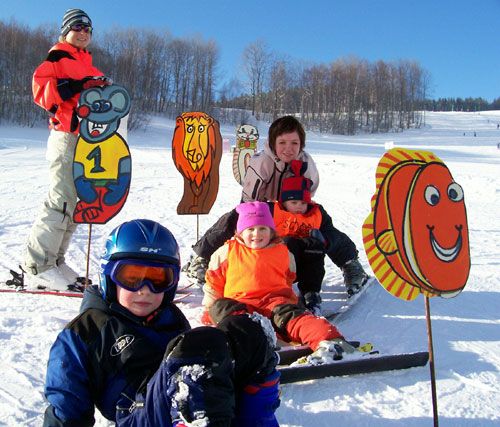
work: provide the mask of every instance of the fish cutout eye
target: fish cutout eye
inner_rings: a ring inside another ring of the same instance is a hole
[[[190,126],[187,126],[186,130],[188,133],[192,133],[194,131],[194,127],[192,125],[188,125]]]
[[[451,183],[448,187],[447,194],[448,192],[448,196],[451,201],[458,202],[462,200],[464,196],[462,187],[459,184],[455,183]]]
[[[198,127],[198,131],[199,133],[203,133],[205,129],[205,126],[203,125],[199,125]]]
[[[430,185],[426,187],[424,195],[426,201],[429,205],[434,206],[439,203],[440,197],[439,190],[435,187]]]

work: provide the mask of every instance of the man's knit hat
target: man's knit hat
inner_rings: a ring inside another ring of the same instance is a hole
[[[307,170],[307,162],[303,162],[299,160],[294,160],[290,162],[290,168],[293,174],[293,176],[283,179],[281,189],[279,200],[281,203],[291,200],[300,200],[311,204],[311,192],[312,180],[301,175]]]
[[[62,21],[61,28],[61,35],[66,36],[69,32],[72,26],[79,24],[81,24],[92,27],[92,22],[89,16],[83,10],[79,9],[68,9],[65,13]]]
[[[267,203],[255,201],[256,202],[250,202],[242,203],[236,207],[236,210],[239,215],[237,223],[237,232],[240,233],[247,228],[259,225],[269,227],[274,230],[275,228],[275,224]]]

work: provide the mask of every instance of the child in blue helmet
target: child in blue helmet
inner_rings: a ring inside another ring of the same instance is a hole
[[[278,392],[279,378],[272,338],[263,327],[267,319],[245,314],[226,317],[216,328],[202,327],[191,329],[186,318],[172,301],[177,287],[180,265],[178,245],[169,230],[151,220],[133,220],[120,225],[108,237],[104,254],[101,258],[100,285],[89,288],[85,293],[79,315],[69,323],[58,336],[50,351],[45,388],[45,395],[49,403],[44,419],[44,426],[93,426],[95,408],[118,426],[255,426],[278,427],[274,412],[279,404]]]

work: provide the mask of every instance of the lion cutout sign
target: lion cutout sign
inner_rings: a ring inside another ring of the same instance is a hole
[[[182,198],[177,207],[177,214],[208,214],[216,199],[219,185],[219,168],[222,152],[222,139],[218,122],[206,113],[200,112],[187,112],[177,117],[172,144],[172,155],[175,166],[184,178],[184,192]]]
[[[366,253],[372,269],[380,283],[391,294],[403,300],[413,300],[421,293],[428,297],[437,295],[447,298],[458,295],[467,283],[470,267],[470,258],[467,217],[462,187],[455,181],[445,163],[431,152],[420,150],[416,151],[402,148],[394,148],[385,153],[378,165],[376,172],[376,190],[371,202],[372,209],[363,226],[363,240]]]

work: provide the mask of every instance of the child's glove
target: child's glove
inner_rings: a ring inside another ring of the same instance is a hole
[[[202,315],[201,320],[202,324],[209,326],[215,325],[211,318],[208,310],[206,308]]]
[[[326,241],[319,229],[311,229],[308,237],[302,239],[305,246],[305,253],[326,253]]]
[[[83,177],[78,177],[74,182],[76,189],[78,197],[83,201],[87,203],[92,203],[97,199],[98,195],[96,191],[93,183],[87,179]]]
[[[112,80],[111,79],[104,76],[97,76],[95,77],[87,77],[83,79],[82,78],[83,83],[82,88],[84,89],[88,89],[94,87],[100,87],[107,86],[112,84]]]

